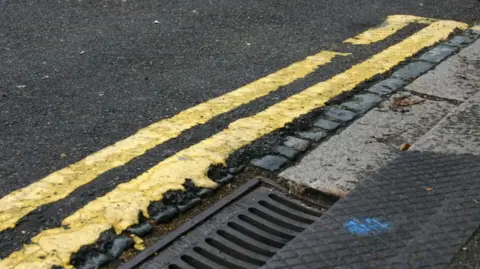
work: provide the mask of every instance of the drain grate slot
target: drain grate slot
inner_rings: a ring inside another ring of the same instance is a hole
[[[313,217],[320,217],[321,213],[317,211],[312,210],[307,207],[298,204],[290,200],[284,198],[280,196],[273,193],[272,193],[268,195],[269,198],[278,203],[297,211],[302,212],[309,215]]]
[[[260,201],[259,204],[268,209],[278,214],[288,218],[294,221],[300,222],[304,223],[309,224],[313,223],[313,220],[311,218],[309,219],[299,215],[300,214],[294,214],[283,209],[279,207],[269,203],[265,201]]]
[[[270,246],[277,248],[281,248],[285,243],[289,241],[290,240],[286,240],[282,239],[281,242],[277,241],[278,237],[273,238],[273,236],[264,236],[261,234],[257,233],[257,229],[252,226],[248,228],[244,227],[244,226],[234,222],[229,222],[228,224],[229,228],[231,228],[236,231],[242,234],[255,240]]]
[[[259,187],[236,202],[224,208],[190,233],[175,242],[156,256],[146,261],[137,268],[148,269],[158,268],[179,269],[251,269],[260,268],[280,249],[298,234],[307,228],[321,214],[320,210],[306,206],[298,201],[288,197],[277,191],[264,187]]]
[[[188,255],[182,255],[181,258],[181,260],[188,264],[190,266],[196,269],[213,269],[213,268],[192,257]],[[173,264],[178,268],[181,268],[177,266],[178,265]]]
[[[206,241],[209,245],[217,249],[218,250],[223,252],[237,259],[253,264],[259,265],[263,265],[265,261],[259,260],[248,255],[235,250],[220,242],[214,239],[210,238],[209,237]]]
[[[241,266],[233,263],[228,260],[233,260],[227,258],[218,256],[202,247],[194,247],[194,251],[205,258],[211,260],[211,261],[227,268],[236,269],[249,269]]]
[[[268,222],[275,224],[284,228],[289,229],[296,232],[301,232],[305,228],[299,225],[298,226],[290,223],[280,219],[283,217],[279,216],[273,212],[269,212],[270,214],[265,213],[264,211],[257,208],[249,208],[249,212],[267,221]]]
[[[229,233],[222,230],[221,230],[217,232],[220,236],[244,249],[247,249],[264,256],[270,258],[268,257],[272,257],[275,253],[264,248],[258,247],[252,244],[248,243],[241,239]]]
[[[273,235],[284,238],[288,240],[290,240],[294,238],[294,236],[278,230],[260,222],[255,220],[250,217],[243,215],[239,215],[239,219],[255,227]]]

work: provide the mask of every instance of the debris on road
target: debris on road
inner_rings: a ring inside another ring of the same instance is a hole
[[[406,96],[402,97],[396,98],[395,97],[392,101],[391,107],[396,108],[401,107],[405,107],[414,105],[422,103],[426,100],[425,99],[421,99],[413,98]]]
[[[409,149],[412,145],[407,143],[405,143],[401,145],[400,150],[401,151],[405,151]]]

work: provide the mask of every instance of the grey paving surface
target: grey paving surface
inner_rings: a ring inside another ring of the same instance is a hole
[[[403,154],[370,178],[361,182],[347,197],[339,201],[311,226],[281,249],[263,268],[267,269],[296,268],[310,268],[318,269],[325,268],[346,269],[363,268],[367,269],[382,268],[400,269],[407,268],[444,268],[464,243],[480,225],[480,207],[478,203],[480,196],[480,156],[466,154],[462,155],[412,151]]]
[[[392,74],[392,77],[406,81],[410,82],[409,81],[419,76],[429,70],[433,65],[432,63],[420,61],[416,61],[408,64]]]
[[[378,95],[367,93],[363,94],[360,94],[355,96],[350,100],[344,103],[342,103],[342,107],[344,107],[354,111],[362,113],[365,112],[373,107],[383,100]]]
[[[287,163],[288,163],[288,159],[284,157],[275,155],[267,155],[257,159],[251,160],[251,164],[266,170],[271,171],[275,171],[279,169]]]
[[[398,90],[399,89],[404,86],[407,82],[404,81],[399,79],[393,78],[388,78],[376,84],[368,89],[366,90],[368,91],[375,94],[382,95],[386,95]]]
[[[453,111],[436,126],[415,143],[412,148],[413,149],[425,151],[431,151],[447,153],[455,153],[459,154],[464,153],[469,153],[477,155],[480,155],[480,91],[454,111]]]
[[[419,59],[425,61],[431,62],[434,63],[438,63],[442,61],[446,58],[453,54],[454,52],[458,50],[458,48],[456,47],[441,44],[422,55]]]
[[[292,148],[285,146],[278,146],[273,149],[274,154],[275,153],[277,153],[288,158],[292,160],[296,158],[300,152]]]
[[[478,40],[468,47],[460,51],[460,53],[439,64],[435,69],[422,76],[406,87],[406,89],[435,96],[462,101],[466,100],[480,89],[480,40]]]
[[[314,122],[316,123],[312,124],[316,127],[318,127],[328,131],[332,131],[336,129],[340,126],[340,124],[326,119],[322,119],[322,118]]]
[[[292,148],[298,151],[305,151],[310,145],[310,143],[306,140],[295,137],[290,136],[286,138],[283,144],[288,147]]]
[[[340,133],[325,141],[303,158],[299,164],[288,168],[280,174],[280,177],[335,195],[344,196],[362,178],[367,174],[381,167],[397,154],[401,145],[405,143],[412,144],[442,119],[448,112],[453,110],[457,106],[441,101],[430,101],[404,92],[393,95],[390,100],[385,101],[376,108],[371,110],[361,118],[357,120]],[[410,100],[420,102],[419,104],[400,108],[392,107],[393,99],[407,96]]]
[[[343,109],[336,107],[328,107],[325,109],[324,116],[326,117],[339,122],[348,122],[354,119],[357,115],[356,113],[348,110]]]
[[[456,255],[453,259],[451,263],[445,269],[476,269],[480,268],[480,226],[475,233],[465,245],[461,249]]]
[[[321,130],[311,130],[313,131],[298,132],[297,135],[298,136],[304,139],[310,140],[313,141],[318,142],[328,135],[325,132]]]
[[[447,45],[457,47],[462,47],[467,45],[471,43],[472,41],[472,39],[466,36],[454,36],[452,39],[446,42],[445,41],[445,45]]]

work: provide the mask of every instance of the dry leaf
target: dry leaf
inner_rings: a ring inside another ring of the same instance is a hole
[[[411,144],[405,143],[401,145],[400,150],[400,151],[404,151],[408,150],[411,146]]]

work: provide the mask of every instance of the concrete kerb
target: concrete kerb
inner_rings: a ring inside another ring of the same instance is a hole
[[[364,91],[358,93],[343,102],[338,106],[328,106],[324,109],[324,113],[314,120],[311,129],[301,132],[296,132],[295,137],[302,139],[307,139],[314,143],[313,147],[317,146],[325,140],[329,139],[335,132],[341,132],[340,126],[346,127],[355,119],[363,115],[396,92],[403,89],[415,79],[428,72],[463,48],[473,43],[476,39],[480,38],[480,31],[469,29],[461,35],[456,35],[449,40],[439,44],[413,59],[411,61],[394,72],[391,77],[385,79],[375,84]],[[252,165],[274,172],[279,172],[288,167],[287,162],[283,162],[274,170],[257,165],[258,159],[255,163],[251,162]],[[297,150],[299,153],[295,155],[295,158],[289,158],[291,160],[300,159],[306,150]],[[274,149],[269,156],[280,156],[289,157],[281,153]],[[309,138],[307,134],[319,134],[319,132],[325,135],[315,137],[316,139]],[[285,148],[289,145],[281,145]]]

